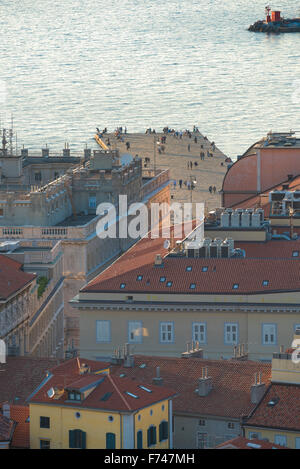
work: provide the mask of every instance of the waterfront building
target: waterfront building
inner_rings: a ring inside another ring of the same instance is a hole
[[[233,163],[228,165],[228,170],[224,177],[222,189],[222,207],[229,207],[238,206],[243,202],[264,192],[273,188],[284,181],[292,179],[300,174],[300,138],[296,137],[295,132],[280,133],[270,132],[266,137],[255,143],[242,155]]]
[[[79,338],[79,319],[76,311],[69,306],[69,301],[78,291],[83,286],[133,244],[136,240],[113,238],[100,239],[97,235],[96,231],[100,216],[96,212],[98,204],[102,202],[109,202],[117,206],[119,194],[126,195],[128,203],[142,202],[149,206],[153,202],[170,202],[169,179],[169,171],[142,169],[141,158],[128,155],[122,156],[117,150],[103,151],[85,149],[82,157],[72,156],[69,149],[65,148],[62,156],[51,156],[49,149],[43,149],[42,156],[31,155],[25,148],[19,154],[15,154],[4,145],[0,153],[0,162],[2,174],[0,189],[0,241],[14,241],[21,240],[30,243],[52,242],[61,240],[61,247],[63,255],[63,270],[64,282],[63,287],[64,305],[64,347],[71,355],[76,354]]]

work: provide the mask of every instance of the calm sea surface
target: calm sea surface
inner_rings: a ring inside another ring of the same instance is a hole
[[[285,131],[291,129],[300,130],[300,33],[275,36],[247,32],[247,26],[264,16],[265,1],[257,0],[118,0],[97,1],[93,0],[1,0],[0,5],[0,81],[1,120],[7,124],[13,111],[15,126],[18,132],[18,144],[37,149],[47,144],[52,149],[61,149],[66,141],[70,142],[70,147],[79,150],[87,144],[93,146],[92,136],[96,126],[113,130],[120,125],[127,126],[129,132],[142,131],[148,126],[159,130],[166,125],[180,129],[191,128],[195,124],[227,154],[234,157],[270,130]],[[299,4],[285,0],[270,5],[282,10],[287,17],[299,14]]]

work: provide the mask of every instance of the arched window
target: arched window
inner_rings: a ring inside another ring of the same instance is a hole
[[[159,440],[160,442],[168,439],[168,422],[166,421],[162,421],[159,426]]]
[[[137,432],[137,449],[142,449],[143,447],[143,434],[142,430],[141,430]]]
[[[76,429],[74,430],[70,430],[69,433],[69,448],[84,449],[86,449],[86,432],[81,431],[83,430]]]
[[[149,447],[156,444],[157,440],[156,433],[156,427],[154,426],[150,426],[147,431],[147,439],[148,447]]]
[[[116,447],[116,435],[113,433],[106,433],[106,449],[115,449]]]

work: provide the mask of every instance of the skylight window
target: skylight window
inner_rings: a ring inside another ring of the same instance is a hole
[[[192,266],[187,266],[186,269],[187,272],[191,272],[192,270]]]
[[[127,391],[124,392],[129,396],[134,398],[137,399],[140,397],[136,395]]]
[[[208,271],[208,267],[207,266],[203,266],[202,268],[202,272],[207,272]]]
[[[120,289],[124,289],[126,286],[126,284],[125,283],[121,283],[120,285]]]
[[[292,256],[295,257],[299,257],[299,251],[297,250],[295,251],[293,251]]]
[[[105,393],[101,398],[100,401],[106,401],[111,397],[112,393],[113,392],[109,392]]]
[[[239,288],[239,284],[236,283],[235,285],[234,283],[232,288],[234,289],[238,289]]]
[[[269,407],[273,407],[279,402],[279,398],[277,397],[272,399],[268,402],[267,406],[268,405]]]
[[[141,385],[138,387],[145,391],[149,393],[153,393],[151,392],[153,391],[148,388]]]
[[[160,282],[165,282],[166,281],[166,277],[162,276],[161,278],[160,276]]]
[[[136,280],[139,281],[140,281],[144,278],[143,277],[142,275],[138,275]]]
[[[172,281],[168,281],[166,284],[167,287],[171,287],[173,283]]]
[[[268,286],[269,284],[269,280],[263,280],[262,286],[263,285],[264,286]]]
[[[189,288],[191,289],[195,289],[196,288],[196,284],[195,283],[191,283]]]
[[[124,373],[122,373],[118,376],[121,378],[125,377],[127,375]]]
[[[143,369],[144,368],[146,367],[146,364],[141,364],[139,367]]]

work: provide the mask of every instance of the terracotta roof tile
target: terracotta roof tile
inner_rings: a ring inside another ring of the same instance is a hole
[[[164,254],[163,239],[156,240],[142,240],[131,249],[131,253],[117,261],[80,291],[84,292],[122,292],[126,293],[151,292],[168,294],[173,293],[206,294],[245,294],[262,293],[277,291],[297,291],[300,286],[300,277],[299,260],[295,258],[262,258],[200,259],[181,257],[164,257],[162,267],[154,265],[155,253]],[[264,280],[268,280],[268,285],[263,284]],[[188,266],[192,268],[190,272],[186,270]],[[232,288],[234,284],[238,285],[237,289]],[[192,290],[191,283],[196,284]],[[206,271],[202,271],[203,267],[207,267]],[[165,277],[165,281],[161,281],[161,277]]]
[[[165,387],[158,387],[151,384],[147,386],[147,390],[141,388],[139,383],[133,379],[111,376],[105,373],[101,374],[87,374],[83,376],[78,380],[78,370],[73,368],[73,364],[68,362],[51,370],[52,375],[45,385],[33,396],[30,402],[37,403],[41,402],[53,405],[61,405],[80,408],[89,408],[102,410],[121,411],[132,411],[137,410],[173,396],[175,392]],[[87,397],[81,401],[70,401],[66,391],[57,398],[50,398],[47,392],[50,388],[65,390],[72,387],[80,382],[84,384],[95,382],[95,387]],[[101,369],[101,362],[94,362],[97,366],[97,372]],[[92,361],[81,359],[86,363]],[[102,368],[107,368],[106,362]],[[69,369],[67,365],[70,365]]]
[[[185,359],[181,358],[158,357],[140,356],[135,357],[135,365],[132,369],[115,365],[111,367],[111,375],[117,376],[124,375],[129,378],[134,378],[145,383],[151,383],[153,378],[156,374],[156,368],[160,366],[160,374],[163,380],[163,385],[175,390],[178,394],[173,401],[173,408],[175,413],[181,412],[196,415],[215,415],[233,418],[239,418],[243,415],[248,415],[256,407],[251,402],[250,393],[251,387],[254,382],[254,375],[258,372],[262,372],[262,382],[269,384],[271,376],[271,364],[259,363],[247,361],[207,360],[196,358]],[[202,376],[202,367],[208,367],[208,375],[212,377],[213,388],[207,397],[201,397],[195,393],[198,383],[198,379]]]
[[[0,254],[0,300],[5,300],[25,286],[37,277],[33,274],[26,273],[21,270],[22,266],[20,263],[15,261],[4,255]]]
[[[26,400],[29,396],[37,387],[45,376],[46,372],[57,363],[57,359],[25,357],[8,357],[6,364],[0,364],[0,405],[6,402],[17,404],[19,405],[24,404],[26,405]]]
[[[9,419],[1,414],[0,415],[0,442],[3,441],[11,441],[12,439],[15,426],[15,422],[11,419]]]
[[[242,436],[229,440],[217,446],[216,449],[288,449],[284,447],[274,443],[265,441],[264,440],[252,439],[250,440]]]
[[[29,430],[30,432],[29,413],[29,406],[11,405],[10,410],[10,415],[13,420],[17,423],[14,433],[12,443],[12,447],[17,448],[29,448],[30,444],[30,435]]]
[[[269,428],[284,429],[300,431],[300,385],[272,383],[263,399],[251,416],[247,421],[247,425],[268,427]]]

